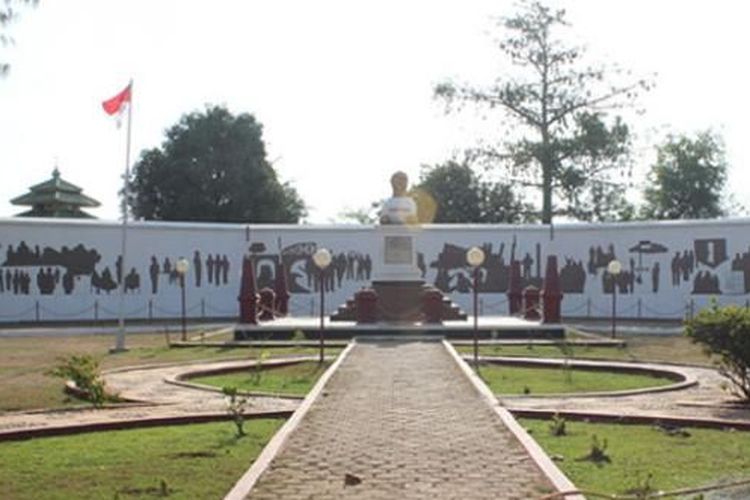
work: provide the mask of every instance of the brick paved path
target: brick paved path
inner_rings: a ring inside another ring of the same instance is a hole
[[[450,498],[463,499],[486,498],[529,499],[554,490],[526,452],[477,393],[440,342],[408,343],[385,342],[357,344],[310,410],[250,493],[249,499],[337,498]],[[362,482],[355,485],[345,485],[346,474],[354,476]]]

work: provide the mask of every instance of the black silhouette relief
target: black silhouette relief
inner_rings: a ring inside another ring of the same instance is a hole
[[[635,275],[635,281],[640,285],[643,281],[643,275],[648,273],[652,270],[644,263],[644,256],[654,255],[667,253],[670,250],[665,245],[648,240],[640,240],[638,244],[628,249],[629,252],[637,254],[637,266],[632,256],[629,260],[629,269],[631,273]]]
[[[631,294],[634,292],[635,279],[635,275],[628,270],[624,270],[617,275],[616,276],[611,274],[605,270],[602,274],[602,289],[604,294],[613,294],[613,286],[617,286],[617,293],[622,295]]]
[[[658,293],[659,287],[659,279],[660,267],[657,261],[652,267],[651,271],[652,291],[654,293]]]
[[[737,252],[731,264],[731,269],[734,271],[739,271],[743,273],[744,283],[744,293],[750,293],[750,247],[748,251],[741,254]]]
[[[136,292],[140,292],[140,276],[137,272],[135,268],[131,268],[130,272],[125,277],[124,290],[126,294],[129,291]]]
[[[705,294],[712,295],[719,295],[722,293],[719,285],[719,280],[718,276],[713,274],[709,271],[705,270],[706,271],[699,271],[694,278],[692,294],[697,295]]]
[[[695,258],[697,263],[703,264],[712,269],[716,268],[720,265],[728,260],[726,245],[726,240],[722,238],[715,238],[713,239],[698,239],[694,240]]]
[[[256,277],[256,282],[259,288],[274,286],[276,270],[280,259],[287,276],[287,281],[290,293],[297,294],[305,294],[319,291],[321,285],[319,271],[312,260],[312,256],[318,248],[317,244],[313,242],[300,242],[282,248],[280,254],[267,252],[264,244],[256,242],[250,245],[249,249],[254,262]],[[322,285],[326,291],[333,291],[344,286],[346,281],[370,281],[372,273],[372,260],[369,254],[363,254],[355,251],[339,252],[329,249],[332,254],[332,261],[326,271]]]
[[[610,243],[607,248],[606,253],[600,245],[595,247],[591,246],[589,249],[589,258],[587,266],[590,275],[596,275],[598,270],[602,268],[606,268],[609,262],[616,259],[614,248],[614,244]]]
[[[151,291],[152,295],[156,295],[158,292],[159,281],[160,267],[156,256],[151,256],[151,262],[149,268],[149,273],[151,284]]]
[[[51,267],[40,268],[36,277],[37,286],[41,295],[51,295],[54,293],[56,285],[59,281],[60,272],[57,270],[53,271]]]
[[[559,275],[561,288],[563,293],[572,294],[579,294],[584,293],[586,278],[586,271],[582,261],[576,262],[573,258],[565,257],[565,264],[561,269]]]
[[[40,266],[62,267],[68,269],[74,274],[79,275],[83,274],[88,275],[94,271],[95,266],[101,259],[100,253],[93,249],[88,249],[82,244],[76,245],[72,250],[65,246],[59,251],[47,246],[42,251],[37,244],[33,252],[24,241],[21,241],[15,250],[13,245],[8,245],[6,252],[6,259],[2,266],[11,267]]]
[[[207,280],[208,284],[212,284],[214,281],[214,268],[215,264],[213,256],[209,254],[206,260],[207,278]]]
[[[113,278],[109,267],[105,267],[100,275],[96,270],[92,273],[91,280],[91,288],[96,294],[100,294],[102,290],[109,294],[113,290],[115,290],[118,286]]]
[[[202,275],[202,259],[199,250],[195,250],[193,258],[193,272],[195,279],[195,287],[201,287]]]
[[[684,282],[689,282],[696,265],[695,255],[692,250],[685,250],[682,252],[676,252],[671,261],[671,266],[672,286],[680,286]]]

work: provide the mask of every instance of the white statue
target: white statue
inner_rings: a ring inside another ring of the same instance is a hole
[[[414,199],[407,195],[408,177],[404,172],[398,171],[392,175],[391,180],[393,191],[392,197],[385,201],[381,210],[380,219],[380,224],[412,224],[417,222],[417,207]]]

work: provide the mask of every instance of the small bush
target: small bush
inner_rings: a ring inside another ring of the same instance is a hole
[[[245,411],[248,404],[248,398],[239,394],[237,387],[223,387],[222,392],[227,398],[227,411],[232,418],[232,420],[236,428],[236,437],[240,438],[246,435],[244,428],[245,419],[244,416]]]
[[[734,305],[719,307],[715,301],[710,307],[702,310],[691,320],[686,321],[685,334],[695,343],[702,344],[706,352],[718,356],[718,366],[720,373],[730,381],[729,389],[732,394],[747,402],[750,402],[750,312],[745,308]]]
[[[559,414],[555,413],[552,418],[552,420],[549,427],[551,435],[558,437],[567,435],[566,424],[565,418],[560,416]]]
[[[59,358],[59,364],[53,369],[48,372],[49,375],[73,381],[80,390],[86,393],[90,401],[97,407],[101,407],[108,398],[104,382],[101,377],[99,361],[89,355],[72,355],[66,358]]]
[[[600,441],[596,435],[592,435],[592,442],[589,454],[578,459],[578,461],[590,461],[598,465],[602,465],[605,463],[611,463],[611,459],[606,452],[608,445],[606,438]]]

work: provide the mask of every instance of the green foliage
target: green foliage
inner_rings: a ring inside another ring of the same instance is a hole
[[[550,435],[558,437],[567,435],[566,426],[566,419],[555,412],[549,425]]]
[[[262,126],[252,115],[245,113],[234,116],[224,107],[210,106],[203,112],[194,112],[183,116],[180,121],[166,132],[166,139],[160,148],[143,151],[134,168],[129,204],[135,216],[149,220],[278,223],[296,223],[305,213],[304,204],[293,187],[278,180],[276,172],[266,158],[266,151],[262,136]]]
[[[415,188],[420,222],[451,223],[515,223],[529,220],[529,213],[534,210],[515,193],[510,185],[495,183],[481,180],[468,164],[450,161],[440,165],[423,168],[419,183]],[[421,193],[428,194],[428,200],[421,200]]]
[[[251,383],[254,385],[260,385],[263,373],[264,367],[264,363],[270,356],[270,352],[266,349],[261,349],[257,356],[255,364],[251,367]]]
[[[49,371],[49,375],[72,381],[81,390],[86,393],[89,399],[95,407],[101,407],[109,397],[106,391],[104,382],[101,377],[100,362],[90,355],[72,355],[65,358],[59,358],[59,363],[56,367]]]
[[[650,87],[645,80],[629,81],[621,85],[614,78],[622,72],[599,65],[587,64],[583,61],[584,49],[565,43],[559,32],[569,27],[564,10],[552,10],[538,1],[522,1],[518,13],[501,19],[499,24],[504,36],[499,42],[499,49],[515,71],[507,76],[503,74],[490,88],[481,88],[447,82],[437,85],[434,93],[451,105],[473,104],[483,108],[501,110],[508,121],[504,135],[513,138],[498,146],[479,147],[475,154],[490,166],[501,165],[515,183],[540,189],[542,196],[541,222],[550,223],[553,213],[560,213],[586,220],[609,220],[631,212],[624,197],[622,185],[630,174],[629,162],[630,134],[628,127],[619,117],[609,118],[605,111],[633,104],[639,90]],[[559,207],[553,205],[553,195],[559,199]]]
[[[649,185],[644,191],[644,204],[642,208],[642,217],[653,219],[688,219],[715,218],[725,215],[722,200],[727,178],[727,167],[722,139],[709,131],[698,133],[694,138],[686,136],[669,136],[665,144],[657,148],[657,158],[648,175]]]
[[[244,427],[245,420],[244,415],[249,400],[248,397],[241,395],[236,387],[227,386],[222,388],[223,393],[227,399],[227,411],[231,417],[236,429],[236,435],[238,439],[246,435]]]
[[[198,383],[220,387],[231,386],[243,391],[267,393],[296,395],[303,396],[308,392],[331,363],[326,362],[322,366],[316,361],[307,361],[276,367],[265,367],[262,378],[257,382],[252,372],[249,377],[246,370],[222,374],[197,377],[192,380]]]
[[[612,462],[610,456],[606,453],[608,446],[608,442],[606,438],[600,441],[597,435],[592,435],[590,449],[588,454],[578,459],[580,461],[589,461],[599,465]]]
[[[5,33],[5,30],[11,22],[15,20],[19,14],[19,9],[25,6],[36,6],[40,0],[0,0],[0,47],[13,44],[13,38]],[[6,76],[10,68],[10,64],[0,61],[0,77]]]
[[[711,306],[700,311],[692,320],[686,321],[685,333],[693,342],[701,344],[708,353],[717,356],[720,373],[730,381],[729,390],[736,396],[750,403],[750,311],[746,308],[734,305],[719,307],[715,301]]]

